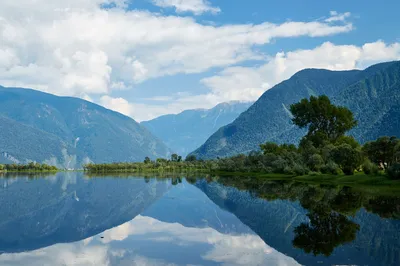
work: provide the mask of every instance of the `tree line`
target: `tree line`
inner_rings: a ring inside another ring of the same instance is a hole
[[[195,156],[190,155],[184,160],[178,154],[173,154],[170,159],[158,159],[154,161],[146,157],[143,163],[88,164],[84,167],[86,171],[98,172],[117,171],[172,171],[193,170],[239,172],[276,173],[295,175],[317,174],[321,173],[338,175],[339,174],[352,175],[357,171],[362,171],[366,174],[377,175],[381,173],[387,174],[391,179],[400,179],[400,140],[396,137],[381,137],[374,141],[361,145],[352,137],[346,134],[358,124],[349,108],[334,105],[327,96],[323,95],[318,97],[312,96],[290,106],[290,110],[293,116],[292,121],[294,125],[309,130],[297,146],[292,144],[280,144],[269,142],[260,145],[260,150],[227,158],[220,158],[213,160],[197,160]]]
[[[31,162],[27,164],[0,164],[0,172],[4,171],[5,172],[47,172],[58,171],[58,168],[55,166],[33,162]]]

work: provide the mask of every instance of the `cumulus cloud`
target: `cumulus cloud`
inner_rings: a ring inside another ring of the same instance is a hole
[[[165,8],[167,7],[171,7],[175,8],[176,12],[180,13],[185,12],[190,12],[195,14],[196,15],[200,15],[204,13],[209,12],[215,14],[221,12],[220,8],[211,6],[211,5],[208,1],[204,0],[153,0],[154,5]]]
[[[29,87],[57,94],[82,97],[91,97],[96,94],[109,96],[113,90],[128,89],[148,79],[181,73],[200,73],[215,67],[225,67],[245,61],[265,57],[256,50],[256,46],[268,44],[272,39],[305,36],[325,36],[352,31],[352,23],[331,23],[315,21],[303,22],[288,22],[277,24],[266,22],[259,24],[243,24],[219,26],[204,25],[189,17],[167,16],[136,9],[132,10],[125,9],[127,1],[121,0],[74,0],[68,1],[56,0],[52,1],[40,0],[0,1],[0,85]],[[191,3],[198,7],[196,0],[176,2],[182,4]]]
[[[366,66],[375,62],[399,58],[398,44],[390,45],[380,41],[359,47],[352,45],[337,46],[331,43],[326,43],[314,49],[283,52],[269,57],[257,49],[276,39],[306,36],[311,37],[322,37],[351,31],[354,27],[349,20],[351,13],[331,12],[330,17],[321,21],[289,21],[281,23],[235,24],[218,26],[202,24],[191,17],[168,16],[135,9],[127,10],[127,0],[74,0],[68,1],[24,0],[0,1],[0,84],[4,86],[28,87],[60,95],[77,96],[91,101],[100,97],[98,103],[139,120],[147,120],[166,113],[177,113],[189,108],[209,108],[221,102],[235,100],[255,100],[267,89],[303,68],[316,67],[335,69],[347,69]],[[193,91],[187,95],[175,95],[165,102],[154,100],[147,104],[136,98],[134,102],[112,96],[114,91],[136,89],[142,82],[160,77],[181,74],[201,73],[216,68],[217,74],[201,81],[209,91],[200,95]],[[213,8],[206,0],[171,1],[164,0],[164,5],[174,6],[178,12],[191,9],[187,6],[204,7]],[[241,63],[256,59],[261,66],[242,68]]]

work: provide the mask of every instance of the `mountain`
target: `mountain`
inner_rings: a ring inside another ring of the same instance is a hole
[[[349,133],[363,143],[383,135],[395,135],[400,137],[400,126],[398,116],[400,112],[400,61],[395,61],[372,66],[362,71],[358,70],[344,71],[333,71],[318,69],[305,69],[267,91],[246,111],[230,124],[221,128],[215,133],[199,148],[192,153],[199,158],[211,158],[229,156],[258,149],[259,144],[269,141],[293,143],[298,143],[301,137],[305,134],[305,130],[301,130],[294,126],[291,121],[290,105],[308,97],[325,94],[336,104],[346,106],[354,113],[359,125]]]
[[[141,161],[147,156],[154,158],[159,157],[166,157],[169,153],[168,148],[145,128],[130,118],[92,103],[76,98],[55,96],[50,94],[28,89],[0,87],[0,162],[7,162],[24,163],[30,161],[44,162],[66,168],[74,168],[79,167],[84,163],[92,161],[98,163],[120,161]]]
[[[206,141],[208,137],[221,127],[230,123],[236,119],[239,115],[250,107],[252,103],[248,102],[239,102],[235,101],[220,104],[211,109],[205,109],[187,110],[175,115],[165,115],[149,121],[140,123],[147,128],[156,136],[163,140],[165,144],[175,152],[183,156],[185,156]]]

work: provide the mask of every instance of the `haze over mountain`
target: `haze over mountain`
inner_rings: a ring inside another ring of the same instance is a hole
[[[180,155],[185,156],[205,142],[213,133],[221,127],[230,123],[237,118],[240,114],[251,106],[252,102],[244,102],[234,101],[232,102],[222,103],[211,109],[201,109],[187,110],[177,114],[166,115],[147,121],[140,123],[144,126],[152,133],[163,141],[172,151],[177,153]]]
[[[29,161],[44,162],[66,168],[73,168],[80,167],[83,163],[92,162],[98,163],[120,161],[142,161],[146,155],[152,158],[165,157],[169,154],[168,148],[147,130],[132,119],[126,116],[81,99],[68,97],[60,97],[30,89],[10,88],[0,87],[0,162],[12,163],[25,163]]]
[[[395,61],[374,65],[362,71],[358,70],[344,71],[332,71],[320,69],[305,69],[267,91],[245,112],[240,115],[234,122],[221,128],[215,133],[199,148],[192,153],[199,158],[213,158],[233,155],[259,149],[259,144],[269,141],[274,141],[280,143],[297,143],[304,134],[306,130],[300,130],[291,123],[290,105],[313,95],[327,95],[335,104],[346,106],[353,111],[358,122],[357,127],[349,133],[362,143],[371,140],[383,135],[395,135],[400,137],[400,126],[398,117],[400,113],[400,61]]]

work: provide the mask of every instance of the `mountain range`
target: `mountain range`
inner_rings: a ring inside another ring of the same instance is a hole
[[[120,161],[141,161],[147,156],[153,158],[169,156],[170,151],[161,140],[155,137],[145,128],[132,119],[119,113],[112,111],[90,102],[81,99],[69,97],[61,97],[29,89],[0,87],[0,163],[25,163],[31,161],[42,162],[69,169],[81,167],[83,163],[93,162],[98,163]]]
[[[244,102],[234,101],[232,102],[222,103],[211,109],[203,109],[187,110],[177,114],[164,115],[149,121],[142,122],[141,125],[145,126],[150,132],[162,140],[174,152],[185,157],[190,152],[197,148],[206,141],[208,137],[221,127],[226,125],[235,120],[238,116],[252,105],[252,102]]]
[[[290,105],[310,96],[327,95],[335,104],[348,107],[354,114],[359,124],[349,133],[362,143],[371,140],[383,135],[392,135],[400,137],[400,77],[400,61],[396,61],[373,65],[365,70],[333,71],[318,69],[306,69],[301,71],[267,91],[246,111],[241,114],[236,120],[215,132],[205,143],[191,154],[203,159],[209,158],[224,157],[259,149],[259,145],[267,141],[274,141],[280,143],[297,143],[306,132],[295,127],[291,121],[292,116],[289,110]]]

